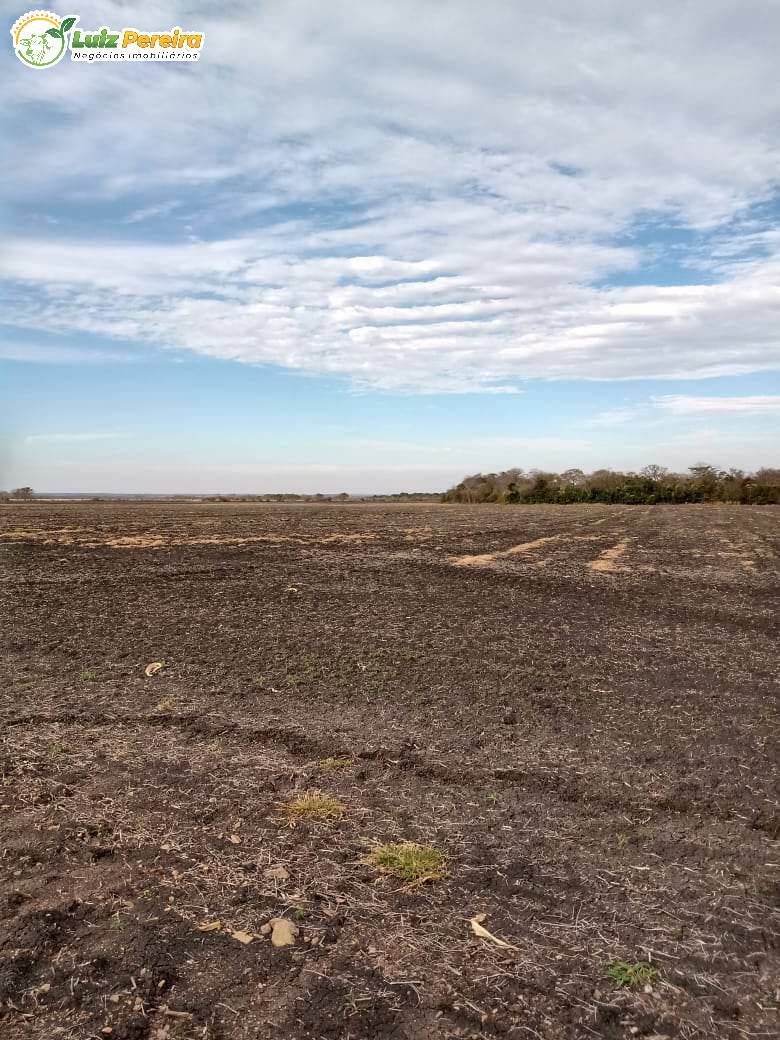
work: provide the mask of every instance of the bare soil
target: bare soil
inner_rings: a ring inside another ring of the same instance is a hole
[[[0,507],[0,736],[0,1036],[5,1040],[437,1040],[445,1038],[768,1038],[778,1031],[778,929],[777,674],[778,511],[769,507],[530,507],[32,503]],[[429,843],[447,856],[447,877],[410,885],[383,875],[365,859],[377,842]],[[315,788],[346,804],[342,817],[297,821],[280,809],[295,796]],[[620,989],[606,971],[614,960],[651,962],[657,974],[644,986]],[[266,925],[281,917],[297,926],[293,945],[273,946]],[[477,916],[508,948],[474,934],[469,920]]]

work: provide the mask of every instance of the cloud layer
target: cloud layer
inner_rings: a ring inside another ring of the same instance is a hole
[[[165,19],[207,31],[202,61],[195,68],[58,67],[38,76],[5,63],[5,94],[16,100],[9,135],[35,120],[39,164],[19,149],[11,154],[5,189],[26,219],[10,229],[0,263],[8,292],[0,320],[26,330],[81,332],[234,360],[346,376],[359,386],[397,390],[514,390],[520,380],[674,378],[728,375],[780,368],[780,233],[775,231],[780,154],[776,60],[780,7],[757,0],[654,4],[644,12],[613,0],[505,4],[322,3],[278,1],[234,6],[225,15],[174,8]],[[125,25],[124,7],[105,3],[81,15],[81,24]],[[133,8],[136,23],[163,28],[157,7]]]

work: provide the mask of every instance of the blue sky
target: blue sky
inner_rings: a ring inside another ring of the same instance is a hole
[[[656,461],[679,469],[699,460],[746,468],[776,464],[780,427],[780,107],[776,68],[780,7],[765,1],[657,3],[644,12],[616,2],[483,3],[285,2],[214,6],[96,3],[56,12],[79,15],[79,25],[206,31],[204,51],[197,66],[127,68],[63,63],[42,72],[24,68],[7,45],[0,67],[5,141],[36,139],[36,146],[7,150],[0,192],[0,485],[71,491],[388,491],[444,488],[467,472],[505,468],[634,467]],[[8,28],[23,10],[7,9]]]

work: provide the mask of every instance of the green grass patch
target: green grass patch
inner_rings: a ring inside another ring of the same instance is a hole
[[[433,847],[414,843],[405,842],[380,845],[369,854],[366,861],[384,873],[408,882],[421,882],[427,880],[441,880],[447,873],[447,863],[444,854]]]
[[[632,963],[621,960],[614,960],[607,965],[606,973],[620,988],[635,988],[651,982],[657,977],[657,969],[647,961],[641,961]]]

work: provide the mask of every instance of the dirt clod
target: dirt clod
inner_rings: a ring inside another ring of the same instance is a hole
[[[271,942],[276,947],[281,947],[294,944],[300,930],[290,921],[284,918],[273,918],[270,923],[272,928],[271,935]]]

